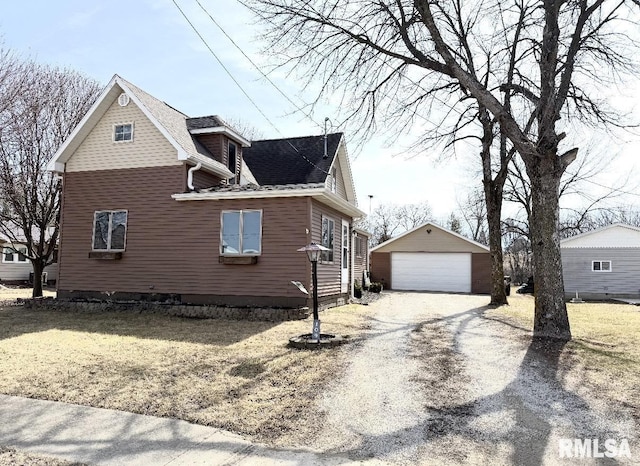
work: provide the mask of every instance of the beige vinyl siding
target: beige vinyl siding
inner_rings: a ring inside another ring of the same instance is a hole
[[[177,159],[177,151],[137,106],[132,100],[126,107],[119,106],[116,99],[111,106],[71,157],[66,165],[66,172],[78,172],[117,169],[124,169],[161,166],[172,166],[182,164]],[[113,142],[114,125],[133,123],[133,142]]]
[[[63,233],[61,240],[59,290],[147,293],[168,293],[201,295],[302,297],[300,292],[290,281],[299,280],[308,285],[308,262],[305,254],[296,251],[308,242],[307,234],[309,205],[307,198],[282,198],[178,202],[169,197],[183,189],[184,167],[156,167],[154,168],[75,173],[66,173],[64,182]],[[221,210],[262,210],[262,252],[256,264],[247,265],[220,264],[219,259],[220,226]],[[128,213],[126,250],[121,260],[99,260],[87,258],[91,247],[94,210],[127,209]]]
[[[487,253],[486,249],[480,247],[454,235],[435,227],[427,225],[378,249],[374,252],[460,252]]]
[[[334,165],[336,169],[336,189],[335,193],[343,199],[347,200],[346,188],[343,177],[343,171],[340,160],[337,156]],[[331,190],[332,179],[330,175],[327,179],[327,183],[326,185],[329,190]]]
[[[322,234],[322,217],[326,216],[334,221],[334,241],[333,246],[334,250],[333,263],[318,263],[318,292],[319,296],[324,296],[338,294],[341,292],[341,268],[342,246],[342,218],[350,222],[350,218],[344,216],[335,210],[328,207],[316,201],[312,201],[312,236],[311,241],[321,244]]]
[[[561,252],[562,258],[564,285],[567,296],[574,296],[576,291],[583,297],[631,296],[635,297],[640,296],[640,248],[562,248]],[[592,271],[592,261],[611,261],[611,272],[598,272]]]
[[[25,262],[27,263],[4,263],[0,262],[0,281],[4,282],[13,281],[27,281],[33,269],[30,261]],[[57,276],[57,264],[53,264],[45,268],[45,272],[47,272],[47,280],[56,280]]]

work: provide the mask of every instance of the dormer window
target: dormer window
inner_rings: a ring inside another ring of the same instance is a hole
[[[113,138],[114,142],[129,142],[133,140],[133,123],[128,123],[126,124],[120,124],[114,125],[114,136]]]
[[[237,180],[237,147],[234,143],[230,142],[228,144],[228,169],[235,175],[234,178],[229,180],[229,184],[236,184]]]

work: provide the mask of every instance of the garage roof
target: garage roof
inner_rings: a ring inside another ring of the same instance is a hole
[[[438,225],[432,222],[428,222],[415,228],[385,242],[371,249],[371,252],[459,252],[485,253],[489,252],[489,248],[482,244],[466,238],[459,234]]]

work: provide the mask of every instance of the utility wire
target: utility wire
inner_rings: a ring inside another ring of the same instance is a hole
[[[175,0],[172,1],[183,17],[210,52],[219,64],[249,101],[263,117],[283,139],[287,139],[279,129],[261,109],[253,99],[249,95],[238,81],[213,50],[205,39]],[[295,147],[291,142],[287,140],[287,143],[308,163],[325,174],[330,175],[328,172],[317,165],[310,160]]]
[[[215,25],[227,38],[236,48],[251,64],[274,88],[282,96],[293,106],[309,120],[321,129],[324,129],[322,125],[312,118],[313,117],[302,108],[280,89],[271,79],[244,51],[225,30],[206,8],[201,4],[200,0],[196,0],[196,3],[211,20]]]

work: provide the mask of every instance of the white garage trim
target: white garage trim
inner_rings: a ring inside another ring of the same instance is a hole
[[[471,293],[471,253],[430,253],[408,252],[392,252],[391,256],[392,288],[398,290],[433,291],[460,292]]]

